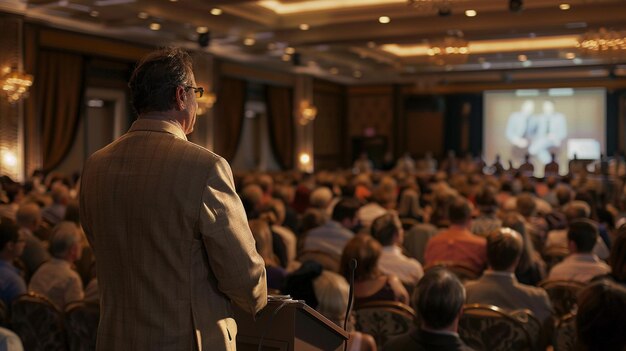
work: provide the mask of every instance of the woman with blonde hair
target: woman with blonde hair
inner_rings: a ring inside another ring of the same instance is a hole
[[[348,302],[349,292],[349,286],[347,282],[341,275],[328,271],[323,271],[322,274],[313,281],[314,292],[318,302],[316,310],[337,325],[343,328],[344,320]],[[354,319],[350,317],[346,329],[349,333],[348,347],[347,350],[352,351],[377,351],[375,340],[371,335],[362,333],[354,330]]]

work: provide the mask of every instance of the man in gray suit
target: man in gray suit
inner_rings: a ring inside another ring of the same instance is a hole
[[[92,155],[84,166],[81,188],[81,222],[96,255],[101,311],[97,342],[97,351],[112,350],[235,350],[237,326],[232,316],[231,301],[253,315],[264,307],[267,301],[266,273],[263,260],[256,251],[241,202],[235,191],[230,167],[223,158],[187,140],[186,135],[193,131],[197,107],[196,98],[202,96],[203,89],[196,86],[190,55],[179,49],[164,49],[150,54],[141,61],[133,73],[129,84],[134,108],[139,116],[125,135]]]
[[[509,228],[501,228],[487,235],[487,259],[489,267],[480,279],[466,283],[467,303],[491,304],[507,310],[528,309],[543,323],[551,320],[553,308],[546,292],[542,289],[519,283],[514,274],[517,265],[522,252],[523,244],[521,234]]]

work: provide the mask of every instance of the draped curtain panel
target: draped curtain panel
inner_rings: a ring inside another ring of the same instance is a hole
[[[79,124],[84,89],[83,58],[79,55],[48,51],[41,51],[38,60],[38,68],[35,76],[37,115],[40,120],[41,132],[41,152],[44,170],[50,171],[60,164],[71,149]]]
[[[293,110],[292,104],[293,98],[293,93],[291,88],[282,87],[268,86],[266,90],[266,101],[270,141],[275,157],[282,168],[288,170],[293,168],[294,164],[294,133]]]
[[[216,117],[214,121],[214,146],[215,152],[230,162],[235,156],[241,135],[246,97],[246,81],[228,77],[221,77],[219,83],[219,87],[216,106]]]

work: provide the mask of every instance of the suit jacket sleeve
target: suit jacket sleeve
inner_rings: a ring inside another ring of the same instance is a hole
[[[264,307],[267,302],[267,296],[266,273],[263,258],[256,252],[255,241],[249,228],[243,206],[235,191],[230,168],[228,164],[224,159],[220,158],[211,171],[203,193],[199,221],[199,229],[207,253],[210,266],[218,281],[218,288],[234,302],[249,313],[254,314]]]

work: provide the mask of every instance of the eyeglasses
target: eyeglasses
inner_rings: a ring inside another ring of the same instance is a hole
[[[195,94],[197,98],[201,98],[203,96],[204,92],[204,88],[202,87],[184,86],[185,90],[193,89]]]

